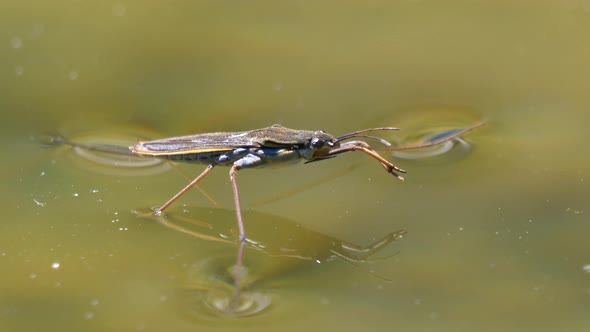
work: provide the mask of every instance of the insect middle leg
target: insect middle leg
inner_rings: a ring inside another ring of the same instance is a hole
[[[245,230],[242,217],[240,200],[238,187],[236,178],[238,167],[235,163],[230,169],[229,173],[232,186],[233,190],[236,213],[238,223],[239,235],[239,239],[241,243],[244,243],[246,239]]]

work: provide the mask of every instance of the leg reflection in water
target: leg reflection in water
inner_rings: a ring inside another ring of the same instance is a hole
[[[241,287],[241,281],[247,278],[248,273],[248,269],[243,265],[243,257],[246,241],[238,241],[238,252],[236,258],[236,264],[229,270],[233,276],[234,280],[234,292],[232,302],[230,308],[229,308],[231,312],[239,311]]]

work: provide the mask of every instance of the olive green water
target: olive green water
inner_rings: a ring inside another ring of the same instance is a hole
[[[590,117],[590,1],[426,1],[316,2],[122,1],[100,2],[67,1],[33,2],[4,1],[0,6],[0,87],[3,216],[0,225],[0,331],[191,331],[214,330],[299,331],[305,329],[344,331],[589,331],[590,325],[589,129]],[[145,211],[163,202],[188,182],[181,173],[195,176],[203,165],[134,164],[139,161],[78,151],[65,145],[42,146],[39,136],[58,133],[82,143],[132,143],[137,140],[203,132],[246,130],[280,123],[291,128],[322,129],[335,135],[374,126],[400,126],[401,132],[380,136],[399,141],[420,131],[467,125],[481,119],[489,123],[463,137],[471,148],[430,158],[389,159],[408,171],[403,184],[389,175],[371,158],[356,152],[323,162],[277,169],[245,170],[238,174],[247,233],[255,243],[246,248],[242,306],[229,313],[227,302],[234,290],[228,273],[235,261],[235,217],[227,167],[215,169],[201,184],[218,206],[197,190],[190,191],[160,219]],[[367,246],[401,229],[408,232],[402,239],[386,245],[366,263],[351,263],[333,254],[351,258],[342,243]]]

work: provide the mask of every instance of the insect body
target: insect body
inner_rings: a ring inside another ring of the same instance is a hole
[[[289,129],[279,125],[274,125],[269,127],[243,132],[218,132],[168,138],[140,143],[129,148],[134,154],[184,161],[203,163],[208,165],[204,171],[164,204],[155,211],[160,213],[201,180],[217,165],[231,166],[229,173],[234,193],[234,199],[239,230],[239,236],[241,243],[246,240],[240,205],[240,201],[236,177],[236,172],[241,169],[271,165],[278,165],[296,162],[303,159],[306,163],[328,159],[349,151],[360,151],[378,160],[387,172],[402,180],[398,173],[406,172],[394,165],[377,153],[368,143],[358,140],[349,140],[358,137],[373,139],[390,146],[390,143],[378,137],[362,134],[371,131],[397,130],[397,128],[389,127],[373,128],[356,131],[339,137],[335,137],[320,130],[314,131]]]

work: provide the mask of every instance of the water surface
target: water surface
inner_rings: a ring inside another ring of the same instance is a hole
[[[374,1],[363,5],[345,2],[279,3],[260,1],[236,4],[209,1],[156,3],[56,1],[34,5],[8,1],[0,5],[5,18],[0,23],[2,108],[2,195],[4,210],[0,231],[0,331],[75,330],[95,331],[228,329],[285,330],[320,329],[344,331],[373,330],[430,331],[587,331],[590,325],[589,186],[589,99],[590,7],[587,1],[531,1],[509,2],[453,1]],[[38,139],[50,133],[81,142],[124,146],[138,140],[203,132],[248,130],[278,123],[291,128],[318,129],[337,135],[368,127],[397,126],[403,130],[380,136],[401,144],[483,120],[488,124],[463,136],[470,148],[428,157],[413,155],[386,156],[408,172],[403,183],[388,175],[373,159],[354,153],[323,162],[278,169],[248,170],[238,173],[247,230],[260,242],[245,248],[245,293],[253,306],[244,315],[226,314],[224,298],[233,291],[228,269],[234,264],[236,252],[233,202],[227,168],[217,168],[201,183],[205,194],[193,189],[172,207],[164,222],[137,213],[162,203],[205,168],[200,165],[147,164],[124,157],[111,159],[100,153],[82,153],[66,145],[46,145]],[[361,263],[334,257],[333,245],[367,246],[401,229],[408,233]]]

